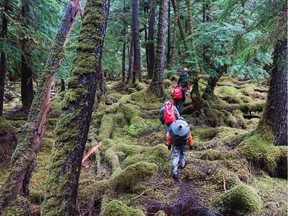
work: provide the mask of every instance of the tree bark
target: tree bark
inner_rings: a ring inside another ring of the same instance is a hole
[[[154,41],[155,27],[154,29],[155,23],[155,16],[156,0],[151,0],[150,4],[150,8],[148,26],[148,35],[147,54],[147,67],[148,77],[150,80],[153,76],[153,73],[155,61],[155,54]]]
[[[152,81],[150,85],[146,91],[150,92],[160,98],[164,96],[163,81],[164,64],[165,50],[166,39],[167,25],[167,17],[166,19],[168,4],[168,0],[160,0],[159,18],[158,27],[157,49],[156,52],[156,59],[155,63],[153,76]]]
[[[179,8],[178,4],[177,6],[176,4],[174,8],[174,13],[173,28],[173,32],[171,47],[171,53],[170,60],[168,66],[170,68],[174,66],[175,66],[176,62],[177,50],[176,48],[177,44],[177,24],[178,20],[179,12],[178,10],[175,10],[176,7]],[[172,1],[173,3],[173,0]]]
[[[29,37],[25,37],[25,32],[21,32],[20,35],[20,41],[22,53],[21,56],[21,93],[22,109],[25,111],[29,111],[31,105],[34,98],[33,86],[32,73],[32,52],[30,44]],[[31,1],[29,0],[23,0],[22,3],[21,13],[23,21],[23,29],[29,28],[31,24],[30,11],[30,7]]]
[[[98,53],[101,53],[103,37],[104,19],[104,0],[88,0],[86,6],[85,11],[77,47],[77,54],[74,60],[74,64],[68,84],[68,89],[65,95],[62,108],[63,112],[57,126],[56,133],[57,137],[52,150],[52,163],[50,173],[47,180],[47,186],[41,212],[44,215],[76,215],[76,198],[78,190],[78,184],[81,167],[81,163],[86,142],[89,128],[96,89],[97,79],[96,72],[99,66],[99,60]]]
[[[6,54],[4,50],[3,45],[1,45],[0,64],[0,116],[2,116],[3,112],[4,97],[5,87],[6,69]],[[1,15],[2,17],[2,26],[1,33],[0,35],[2,40],[5,40],[7,36],[8,26],[8,20],[6,16],[8,13],[8,7],[9,1],[7,0],[3,0],[2,6],[2,10],[3,10]]]
[[[68,36],[69,36],[77,14],[80,7],[79,0],[70,0],[67,7],[63,18],[60,25],[53,45],[49,54],[39,87],[31,106],[28,118],[28,122],[24,125],[21,131],[18,144],[12,157],[12,168],[10,173],[0,191],[0,212],[8,205],[17,198],[19,194],[27,198],[29,194],[29,184],[33,170],[35,166],[36,157],[41,145],[41,141],[45,131],[45,127],[51,106],[50,107],[49,100],[55,72],[59,68],[63,56],[64,48],[68,40]]]
[[[273,57],[273,62],[274,68],[272,72],[265,110],[258,125],[257,130],[268,140],[272,142],[277,146],[282,145],[287,145],[287,129],[288,115],[287,117],[288,109],[287,91],[288,91],[287,85],[288,81],[287,76],[287,60],[287,38],[278,41],[275,47]]]
[[[141,67],[141,59],[140,44],[139,25],[139,0],[133,0],[132,7],[132,16],[133,34],[134,52],[134,61],[133,74],[132,83],[134,83],[137,81],[135,80],[142,82]]]
[[[227,66],[225,65],[218,69],[214,68],[214,69],[217,73],[217,75],[215,76],[209,76],[207,84],[204,92],[202,96],[202,97],[204,100],[211,99],[215,98],[214,91],[215,88],[217,83],[221,77],[227,70]]]
[[[127,81],[125,82],[129,83],[132,79],[133,75],[134,59],[134,45],[133,38],[131,38],[130,45],[129,60],[129,65],[128,72]]]
[[[171,17],[171,9],[170,0],[168,0],[168,21],[167,19],[168,24],[167,39],[167,55],[166,53],[167,59],[167,67],[170,63],[170,59],[171,49],[171,21],[170,23]]]

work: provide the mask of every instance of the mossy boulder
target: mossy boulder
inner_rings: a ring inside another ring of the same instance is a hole
[[[263,203],[261,198],[252,187],[250,187],[244,184],[240,184],[224,193],[219,195],[214,201],[214,205],[220,207],[223,212],[236,213],[241,213],[245,214],[257,212],[261,211],[262,207],[263,207]]]
[[[203,152],[200,158],[203,160],[211,160],[211,161],[215,160],[219,160],[221,158],[221,154],[220,151],[218,151],[214,149],[208,149],[207,151]]]
[[[139,116],[136,116],[131,119],[130,124],[127,129],[127,131],[130,136],[137,137],[146,132],[149,128],[149,126],[144,119]]]
[[[265,140],[261,135],[257,133],[253,135],[244,140],[239,146],[239,150],[244,156],[247,160],[252,162],[254,166],[258,167],[268,172],[273,175],[277,165],[277,161],[279,161],[281,153],[281,149],[277,146],[275,146],[271,143]]]
[[[217,189],[220,190],[224,191],[226,189],[228,190],[236,186],[241,183],[241,182],[235,173],[230,171],[225,168],[219,168],[215,174],[212,178],[212,182],[216,185]]]
[[[137,163],[129,166],[121,172],[116,176],[115,176],[110,180],[112,185],[114,186],[115,191],[133,192],[136,188],[142,181],[146,181],[150,179],[157,174],[158,168],[159,167],[155,164],[141,161]]]
[[[155,146],[154,147],[148,148],[148,150],[142,153],[140,153],[128,156],[124,161],[123,164],[124,166],[128,166],[137,162],[138,161],[143,161],[150,162],[158,164],[161,164],[163,167],[167,161],[167,159],[169,155],[169,151],[165,145],[161,144]]]
[[[113,200],[107,204],[103,212],[103,216],[132,216],[130,215],[137,216],[144,216],[145,214],[140,210],[133,208],[129,207],[121,201],[117,200]]]

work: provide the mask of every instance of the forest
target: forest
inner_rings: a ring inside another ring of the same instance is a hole
[[[252,215],[256,216],[287,215],[288,207],[287,169],[288,149],[287,21],[287,0],[76,0],[1,0],[0,21],[0,210],[0,216],[47,216],[71,215],[88,216],[94,215],[113,216],[147,215],[168,216],[228,216]],[[184,152],[186,156],[181,155],[178,167],[176,138],[172,136],[174,126],[179,119],[186,123],[192,138],[185,138]],[[175,104],[174,109],[182,116],[168,126],[162,120],[160,114],[168,100]],[[178,85],[183,88],[179,107],[173,91]],[[176,160],[178,170],[175,176],[173,165]],[[186,85],[182,79],[184,73]]]

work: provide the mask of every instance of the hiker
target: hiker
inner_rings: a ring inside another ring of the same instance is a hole
[[[185,102],[186,98],[186,93],[189,86],[190,89],[189,80],[190,75],[188,74],[188,70],[187,68],[183,68],[183,70],[180,70],[180,76],[177,82],[177,85],[180,85],[182,88],[182,99],[183,103]]]
[[[171,150],[171,146],[172,148],[173,157],[172,162],[172,170],[171,168],[172,175],[174,179],[178,179],[178,165],[182,170],[185,166],[185,161],[186,157],[184,153],[184,149],[185,150],[187,146],[189,146],[189,150],[192,150],[192,146],[193,142],[192,140],[192,136],[189,125],[184,119],[184,118],[180,117],[180,118],[171,124],[168,130],[169,132],[167,139],[168,146],[168,150]]]
[[[171,123],[172,123],[181,117],[178,111],[175,106],[174,106],[172,102],[171,102],[167,99],[166,99],[163,104],[161,108],[159,113],[159,117],[161,122],[165,127],[165,131],[166,141],[167,139],[168,133],[168,129]]]
[[[181,85],[178,85],[178,84],[174,87],[173,94],[173,101],[174,107],[175,105],[177,109],[180,115],[181,115],[183,108],[183,94]]]

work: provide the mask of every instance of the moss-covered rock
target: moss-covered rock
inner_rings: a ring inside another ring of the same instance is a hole
[[[107,114],[109,115],[104,115],[101,120],[101,125],[99,131],[99,135],[97,139],[99,141],[103,141],[105,139],[109,139],[111,136],[114,125],[114,115],[112,114]]]
[[[218,151],[214,149],[208,149],[207,151],[203,152],[200,158],[203,160],[211,160],[211,161],[215,160],[219,160],[221,156],[221,153]]]
[[[235,173],[230,171],[225,168],[221,168],[219,169],[218,169],[214,176],[213,174],[212,180],[213,182],[216,186],[218,190],[222,190],[222,191],[231,189],[232,188],[241,183],[241,182]]]
[[[122,202],[123,201],[116,200],[112,200],[112,201],[108,203],[104,210],[103,215],[104,216],[132,216],[130,215],[137,216],[144,216],[145,214],[140,210],[133,208],[129,207]]]
[[[273,144],[266,141],[261,135],[257,133],[253,135],[244,140],[239,146],[239,150],[244,156],[247,160],[252,162],[254,166],[258,167],[267,171],[270,173],[273,173],[276,167],[278,159],[280,155],[280,151],[279,147],[274,146]]]
[[[146,181],[156,175],[158,169],[157,165],[153,163],[143,162],[142,161],[135,164],[129,166],[116,176],[115,176],[110,180],[112,184],[116,191],[120,191],[133,192],[138,185],[143,181]]]
[[[239,212],[244,214],[258,212],[262,209],[263,205],[263,203],[261,197],[257,194],[253,188],[243,184],[240,184],[224,193],[220,195],[214,200],[214,204],[215,206],[219,206],[223,212],[228,212],[235,213]]]
[[[135,163],[139,161],[145,161],[163,165],[167,162],[167,159],[169,155],[169,151],[165,145],[161,144],[148,148],[146,148],[148,149],[144,152],[128,156],[123,162],[124,167],[125,166],[128,166]]]

